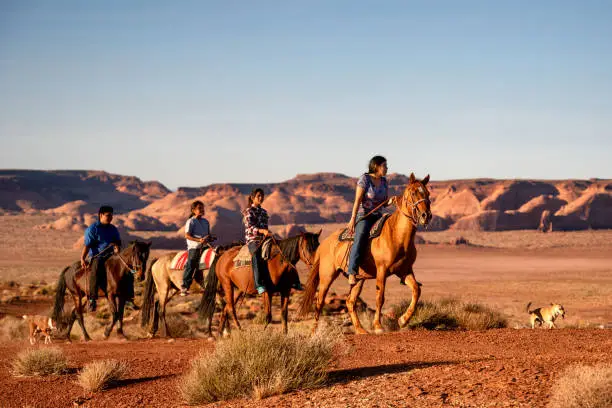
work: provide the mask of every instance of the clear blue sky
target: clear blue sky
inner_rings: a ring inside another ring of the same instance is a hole
[[[386,155],[391,172],[429,174],[435,179],[487,177],[498,178],[612,178],[612,1],[310,1],[26,1],[1,1],[0,6],[0,168],[98,169],[160,181],[172,188],[222,182],[272,182],[288,179],[299,173],[330,171],[355,176],[363,172],[372,154]]]

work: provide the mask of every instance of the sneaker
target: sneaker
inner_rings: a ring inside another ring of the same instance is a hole
[[[256,289],[258,293],[259,294],[261,295],[262,294],[266,291],[265,287],[261,286],[258,286]]]
[[[356,280],[356,278],[354,274],[349,274],[348,277],[348,281],[349,285],[353,286],[354,285],[357,283]]]
[[[182,290],[181,288],[180,295],[182,297],[184,297],[189,295],[189,293],[188,289],[183,288]]]
[[[96,299],[89,299],[89,311],[91,312],[95,312],[97,308],[97,306]]]

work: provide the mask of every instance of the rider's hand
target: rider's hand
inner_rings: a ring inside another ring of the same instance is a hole
[[[114,245],[113,251],[115,254],[119,253],[119,247],[116,245]]]
[[[81,268],[85,269],[87,266],[87,262],[83,257],[80,261],[81,265]]]
[[[267,229],[260,229],[260,232],[265,236],[263,237],[267,237],[271,235],[270,231]]]
[[[355,225],[355,219],[356,218],[352,217],[349,222],[347,226],[348,230],[349,233],[352,234],[354,233]]]
[[[388,206],[392,205],[396,203],[396,198],[397,197],[393,196],[387,201],[387,206]]]

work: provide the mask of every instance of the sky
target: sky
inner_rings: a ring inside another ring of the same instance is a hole
[[[241,1],[139,1],[135,0],[43,1],[3,0],[0,9],[0,169],[94,169],[159,181],[171,189],[221,182],[279,182],[303,173],[336,172],[357,176],[365,171],[370,157],[380,154],[388,159],[389,171],[441,180],[484,177],[554,179],[612,178],[612,1],[505,1],[440,0],[424,1],[245,0]]]

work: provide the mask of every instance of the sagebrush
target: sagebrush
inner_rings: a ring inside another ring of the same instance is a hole
[[[213,353],[203,353],[193,362],[191,368],[179,385],[183,397],[189,404],[200,404],[239,397],[263,398],[271,395],[280,394],[293,390],[313,387],[323,384],[327,377],[327,370],[333,356],[333,349],[339,338],[323,330],[311,336],[295,333],[286,335],[268,330],[252,329],[233,333],[231,337],[219,343]]]

